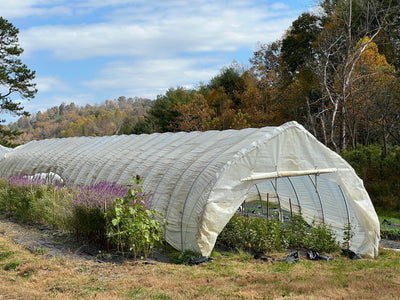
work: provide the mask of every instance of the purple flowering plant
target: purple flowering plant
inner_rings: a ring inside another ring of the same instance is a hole
[[[89,209],[92,208],[100,208],[104,212],[111,206],[115,198],[122,197],[126,196],[129,188],[125,186],[114,183],[104,182],[93,184],[86,186],[81,186],[77,194],[74,199],[74,207],[78,207],[78,206]]]
[[[108,236],[107,225],[109,226],[116,216],[118,199],[123,199],[123,208],[132,211],[144,210],[146,216],[154,214],[149,205],[149,198],[143,191],[139,180],[133,180],[131,185],[126,186],[115,183],[105,182],[76,187],[49,182],[46,178],[25,175],[8,177],[0,177],[0,211],[11,213],[22,221],[36,222],[59,229],[64,229],[76,233],[78,238],[83,237],[104,246],[113,240]],[[135,214],[126,217],[132,217],[140,221]],[[159,232],[156,228],[153,232],[156,232],[158,237]],[[142,222],[148,222],[144,218]]]
[[[141,205],[146,209],[150,207],[147,195],[143,192],[139,182],[134,182],[136,185],[122,185],[115,183],[105,182],[101,182],[85,186],[79,187],[78,191],[73,201],[73,215],[75,230],[77,237],[84,236],[93,241],[104,245],[109,242],[107,235],[107,227],[115,213],[116,199],[125,199],[125,206],[130,207],[135,207],[135,205]]]
[[[106,219],[104,215],[106,211],[112,208],[114,199],[126,196],[129,188],[125,186],[114,183],[105,182],[101,182],[85,186],[79,187],[78,191],[73,201],[73,221],[77,237],[83,236],[91,240],[100,244],[104,244],[106,241],[105,234],[106,236]]]
[[[30,186],[35,185],[45,184],[45,180],[41,178],[37,177],[33,177],[25,175],[16,175],[8,178],[7,179],[7,180],[9,183],[10,184],[17,187],[26,187]]]

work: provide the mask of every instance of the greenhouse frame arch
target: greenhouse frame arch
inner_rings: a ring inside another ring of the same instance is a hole
[[[357,253],[373,257],[377,257],[380,234],[380,227],[378,218],[369,196],[353,168],[339,155],[325,146],[296,122],[290,122],[278,127],[252,128],[237,130],[143,134],[96,137],[78,137],[33,141],[7,152],[1,152],[0,171],[1,176],[47,174],[55,174],[72,185],[86,185],[105,181],[128,185],[133,175],[139,174],[143,180],[144,192],[151,196],[151,206],[163,214],[168,223],[164,232],[165,240],[175,248],[182,251],[188,249],[200,252],[205,256],[210,255],[219,234],[244,201],[257,197],[265,201],[267,195],[273,201],[279,201],[280,209],[300,212],[307,222],[317,221],[330,225],[336,233],[338,241],[343,239],[345,228],[351,224],[352,234],[350,248]]]

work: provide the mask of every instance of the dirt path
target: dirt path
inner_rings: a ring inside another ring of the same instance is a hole
[[[76,236],[68,233],[52,229],[46,226],[34,224],[24,224],[19,222],[15,219],[0,213],[0,235],[4,235],[9,237],[17,244],[21,245],[34,254],[42,254],[50,257],[64,257],[72,259],[80,259],[95,260],[101,262],[121,262],[128,259],[128,260],[133,258],[126,254],[125,257],[115,253],[107,253],[94,245],[89,244],[87,241],[77,241]],[[170,262],[170,257],[162,254],[162,250],[155,249],[152,256],[148,260],[153,260],[161,262]]]
[[[0,214],[0,234],[10,237],[16,244],[20,244],[33,253],[44,254],[50,257],[68,257],[74,259],[80,258],[91,259],[95,259],[98,252],[97,248],[91,247],[88,243],[78,242],[74,236],[70,234],[52,229],[48,227],[40,225],[35,225],[23,224],[12,218]]]

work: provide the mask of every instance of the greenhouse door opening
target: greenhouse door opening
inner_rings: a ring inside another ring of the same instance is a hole
[[[258,217],[266,219],[276,219],[283,222],[291,222],[293,216],[300,215],[309,224],[325,224],[331,227],[338,241],[343,241],[346,229],[348,229],[350,223],[353,229],[358,225],[354,214],[345,197],[340,186],[334,182],[329,180],[328,173],[315,172],[314,174],[300,175],[296,176],[278,177],[266,179],[256,179],[257,182],[250,188],[244,201],[238,211],[240,214],[252,217]]]

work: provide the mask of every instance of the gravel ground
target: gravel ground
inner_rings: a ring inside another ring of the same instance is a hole
[[[396,240],[394,240],[382,239],[380,243],[383,248],[399,249],[400,251],[400,241]]]

